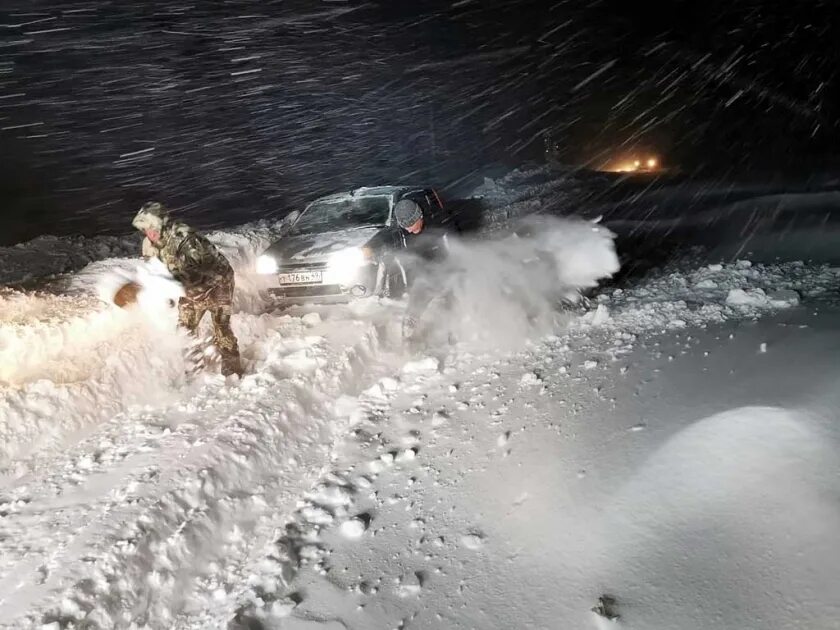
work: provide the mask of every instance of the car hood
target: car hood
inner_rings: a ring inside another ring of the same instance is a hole
[[[266,252],[285,261],[320,260],[327,258],[332,254],[345,249],[364,246],[378,233],[384,228],[380,226],[368,226],[321,233],[297,235],[288,235],[272,245]]]

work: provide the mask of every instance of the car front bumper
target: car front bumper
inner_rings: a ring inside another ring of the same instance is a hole
[[[376,295],[378,290],[378,264],[370,263],[354,269],[331,269],[327,267],[282,267],[272,278],[265,289],[265,297],[274,302],[285,303],[319,303],[335,301],[337,302]],[[311,280],[311,274],[319,274],[320,281]]]

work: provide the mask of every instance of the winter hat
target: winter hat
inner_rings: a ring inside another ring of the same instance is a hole
[[[423,218],[423,212],[419,205],[415,202],[409,199],[402,199],[395,205],[394,212],[396,220],[400,227],[407,229]]]
[[[161,231],[168,218],[168,211],[160,202],[148,202],[141,207],[131,224],[140,231],[151,230]]]

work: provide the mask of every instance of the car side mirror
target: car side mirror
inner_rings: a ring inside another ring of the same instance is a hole
[[[282,219],[280,223],[279,230],[281,235],[286,235],[288,233],[299,218],[301,213],[297,209],[288,214]]]

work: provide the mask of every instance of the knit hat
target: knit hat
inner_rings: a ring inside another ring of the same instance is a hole
[[[164,225],[168,220],[168,211],[160,202],[148,202],[141,207],[131,224],[140,231],[151,230],[161,231]]]
[[[401,199],[395,206],[394,211],[394,215],[399,226],[405,229],[409,228],[423,218],[423,213],[421,208],[415,201],[408,199]]]

